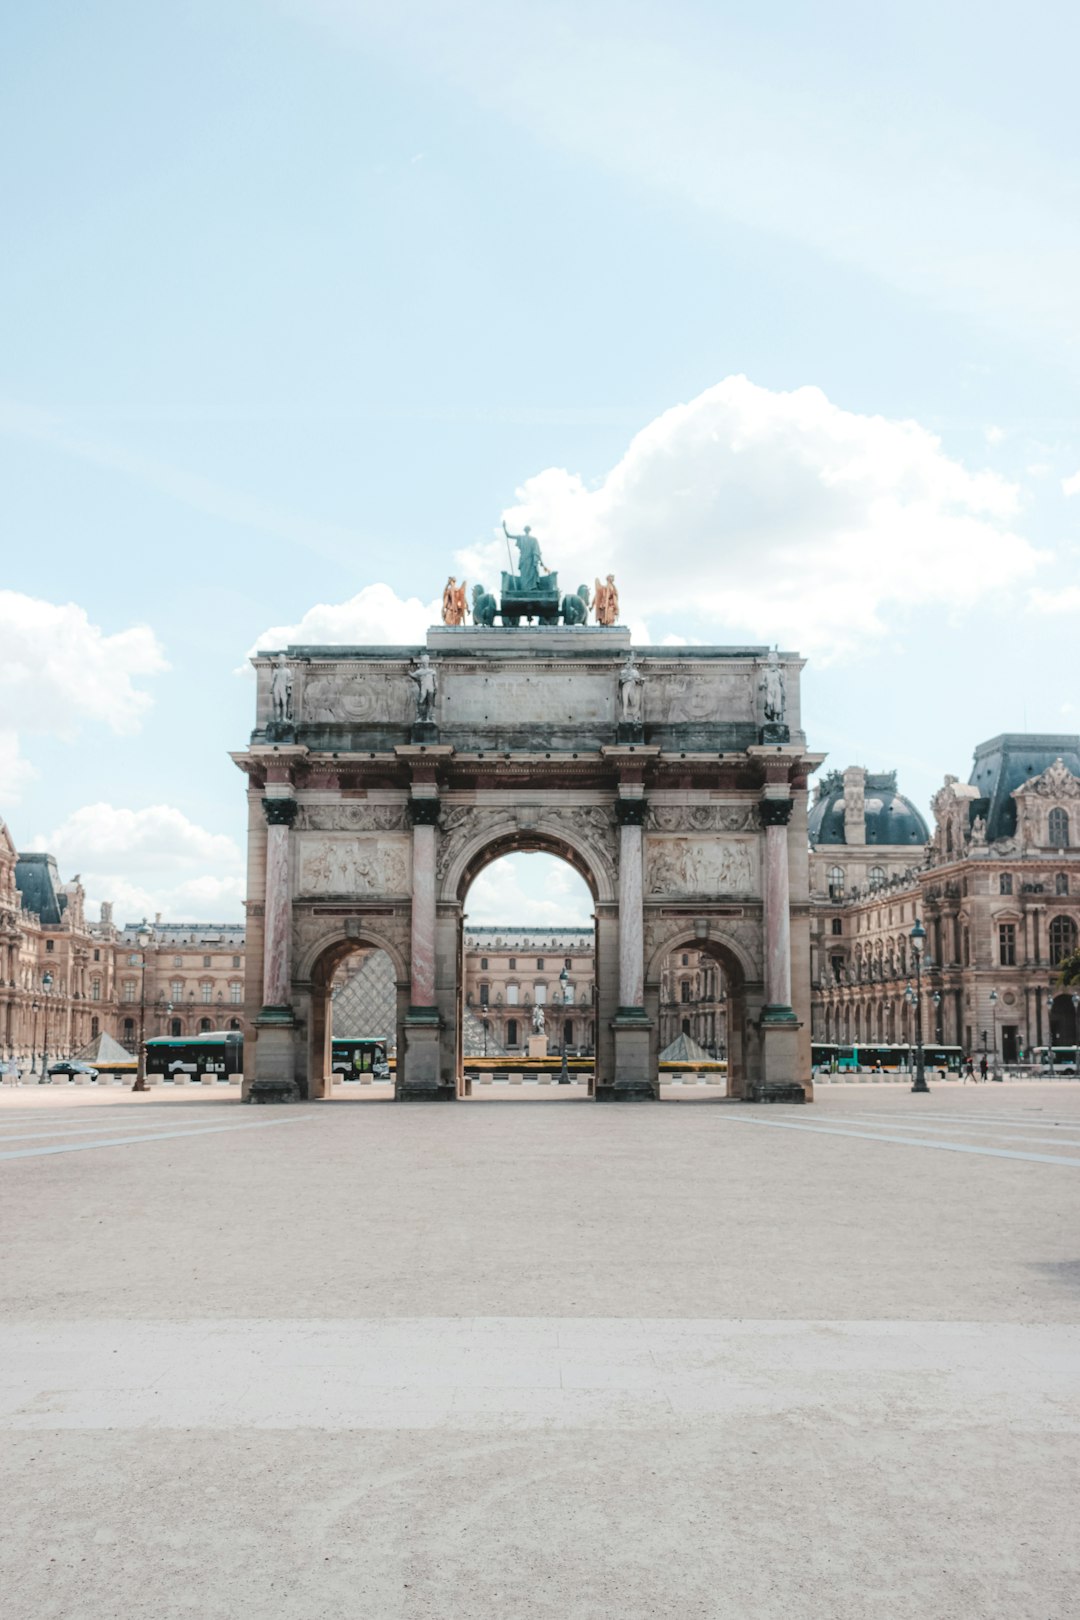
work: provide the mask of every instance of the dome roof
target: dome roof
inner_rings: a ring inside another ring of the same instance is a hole
[[[866,774],[864,802],[866,846],[922,846],[929,840],[928,826],[920,813],[897,789],[896,772]],[[811,846],[844,845],[846,841],[844,819],[845,804],[843,774],[835,770],[823,778],[818,785],[817,795],[809,814],[808,832]]]

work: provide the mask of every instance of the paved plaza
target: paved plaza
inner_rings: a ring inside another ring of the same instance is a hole
[[[0,1194],[5,1246],[0,1372],[4,1611],[12,1616],[113,1617],[566,1617],[983,1617],[1054,1620],[1077,1613],[1080,1085],[939,1086],[925,1099],[896,1084],[823,1086],[812,1109],[690,1102],[613,1109],[548,1102],[430,1107],[347,1101],[265,1109],[240,1106],[235,1091],[11,1090],[0,1095]]]

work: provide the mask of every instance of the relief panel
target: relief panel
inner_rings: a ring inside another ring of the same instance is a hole
[[[748,838],[708,839],[652,835],[647,839],[646,894],[650,896],[687,895],[718,897],[756,894],[759,888],[757,840]]]
[[[398,838],[300,835],[297,839],[297,896],[332,895],[353,896],[360,898],[407,894],[410,889],[410,839]]]

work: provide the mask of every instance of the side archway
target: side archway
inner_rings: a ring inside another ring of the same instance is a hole
[[[409,998],[409,968],[395,943],[383,937],[375,930],[352,931],[338,931],[310,946],[299,964],[300,974],[294,982],[298,1011],[306,1015],[306,1094],[309,1100],[327,1099],[332,1092],[332,1041],[333,1035],[331,1001],[334,979],[339,968],[349,957],[358,953],[381,952],[388,957],[393,971],[395,990],[395,1043],[399,1059],[404,1050],[404,1030]]]
[[[750,1046],[747,986],[757,978],[754,967],[740,942],[724,936],[712,927],[704,935],[692,925],[668,936],[654,951],[646,966],[645,979],[645,997],[646,1009],[654,1026],[654,1061],[657,1073],[659,1057],[658,1036],[662,968],[672,952],[687,949],[710,956],[723,972],[727,1003],[727,1032],[728,1096],[744,1097],[752,1063],[752,1055]]]

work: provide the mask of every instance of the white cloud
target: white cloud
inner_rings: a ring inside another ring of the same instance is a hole
[[[20,735],[24,732],[48,733],[69,740],[84,722],[100,723],[123,735],[137,731],[153,699],[135,683],[139,677],[157,675],[168,668],[160,644],[151,628],[137,625],[108,635],[90,620],[85,610],[74,603],[58,604],[10,590],[0,590],[0,711],[5,725],[0,733],[0,802],[15,803],[36,771],[21,754]]]
[[[1033,589],[1028,594],[1028,606],[1031,611],[1055,616],[1070,614],[1080,615],[1080,586],[1071,586],[1063,589],[1053,590]]]
[[[376,583],[366,587],[342,604],[318,604],[310,608],[294,624],[270,627],[260,635],[249,651],[249,656],[260,650],[271,650],[291,645],[422,644],[429,626],[440,621],[441,603],[439,599],[425,605],[416,597],[401,599],[388,584]]]
[[[1019,510],[1019,489],[994,472],[971,470],[944,452],[939,439],[918,424],[844,411],[813,386],[776,393],[735,375],[658,417],[634,437],[621,461],[592,488],[576,472],[552,467],[526,480],[505,516],[512,530],[529,521],[567,582],[616,571],[624,620],[637,612],[677,615],[704,633],[781,640],[824,657],[868,648],[873,637],[886,633],[891,610],[933,604],[963,611],[979,597],[1007,586],[1036,569],[1041,555],[1008,525]],[[501,563],[500,542],[457,553],[459,566],[472,579],[492,576]]]
[[[1080,493],[1080,472],[1077,473],[1062,480],[1062,488],[1063,492],[1066,496],[1070,496]]]
[[[586,884],[568,864],[555,857],[539,853],[501,858],[481,872],[470,889],[466,901],[466,913],[471,926],[490,925],[555,927],[588,926],[593,912],[593,901]]]
[[[159,910],[167,920],[222,921],[238,918],[244,894],[243,857],[235,839],[200,827],[175,807],[161,804],[134,810],[99,802],[78,808],[48,835],[36,835],[30,847],[54,853],[63,872],[80,874],[90,902],[114,901],[119,919],[152,916]]]
[[[988,444],[995,445],[1001,442],[1005,436],[1004,430],[998,426],[994,425],[989,425],[984,430],[984,436]]]

